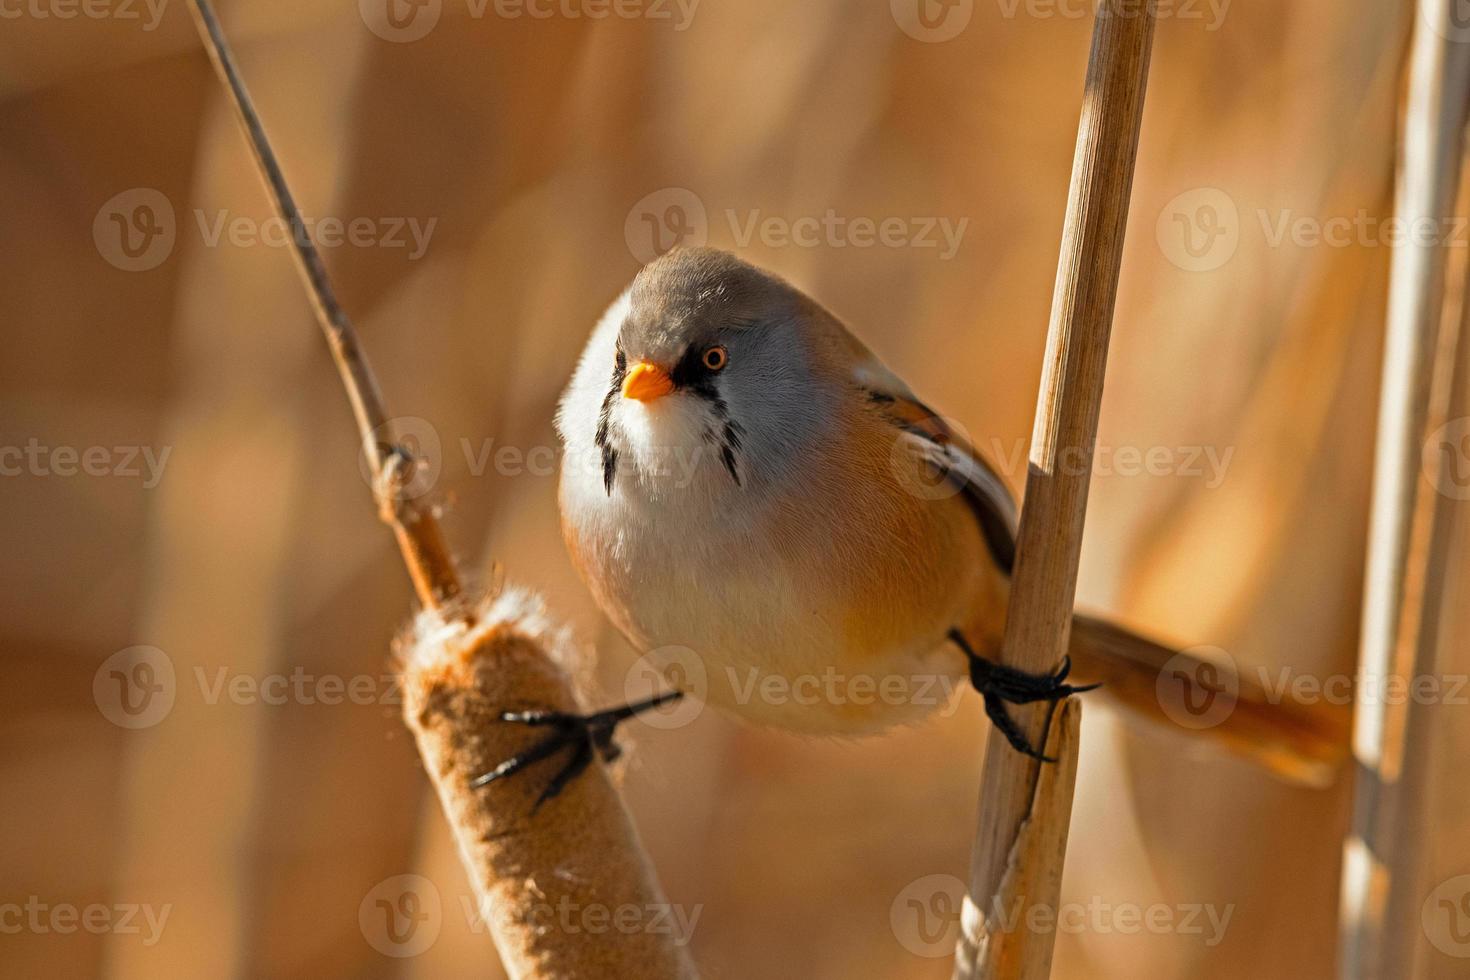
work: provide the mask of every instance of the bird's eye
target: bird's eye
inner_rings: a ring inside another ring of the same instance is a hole
[[[704,350],[701,361],[705,368],[712,371],[721,371],[727,364],[729,359],[727,349],[722,346],[716,345]]]

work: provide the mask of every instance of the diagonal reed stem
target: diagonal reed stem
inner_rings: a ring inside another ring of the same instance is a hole
[[[374,492],[382,519],[393,528],[420,602],[427,608],[441,608],[459,596],[463,588],[433,508],[406,492],[416,464],[408,450],[396,440],[379,384],[348,315],[339,303],[324,264],[291,193],[211,4],[206,0],[193,0],[191,7],[202,40],[242,126],[277,213],[291,228],[292,254],[312,300],[315,316],[326,338],[351,406],[373,479]]]

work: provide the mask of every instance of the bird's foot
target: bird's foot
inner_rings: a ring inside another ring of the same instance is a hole
[[[1071,669],[1070,657],[1065,657],[1057,672],[1047,675],[1033,675],[996,663],[978,655],[958,630],[951,630],[950,639],[967,655],[972,684],[984,699],[987,716],[1015,750],[1044,762],[1056,762],[1054,758],[1044,755],[1038,747],[1033,746],[1008,713],[1005,704],[1027,704],[1042,701],[1054,703],[1073,695],[1092,690],[1102,685],[1096,684],[1076,686],[1065,683]]]
[[[681,692],[673,691],[616,708],[585,715],[557,711],[541,710],[501,713],[501,720],[522,725],[551,729],[547,736],[471,782],[471,786],[480,787],[514,775],[535,763],[569,749],[570,754],[565,763],[542,791],[532,809],[533,813],[557,795],[589,766],[595,755],[605,762],[613,762],[622,752],[613,739],[616,727],[621,722],[683,696]]]

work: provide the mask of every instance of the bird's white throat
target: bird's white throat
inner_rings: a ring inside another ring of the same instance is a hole
[[[626,466],[629,471],[626,475],[634,479],[651,495],[688,490],[704,477],[717,474],[728,480],[720,461],[718,443],[714,437],[713,422],[705,404],[693,395],[675,393],[648,404],[622,398],[612,411],[610,441],[619,452],[619,468]]]

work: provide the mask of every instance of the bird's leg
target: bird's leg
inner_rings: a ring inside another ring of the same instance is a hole
[[[1071,695],[1095,689],[1099,684],[1076,686],[1064,683],[1071,670],[1070,657],[1066,657],[1056,673],[1048,675],[1032,675],[991,661],[977,654],[959,629],[951,629],[949,637],[968,657],[971,682],[983,698],[987,715],[1015,750],[1047,763],[1056,761],[1033,746],[1004,708],[1007,703],[1024,704],[1042,701],[1057,702]]]
[[[548,710],[505,712],[500,716],[503,721],[534,727],[550,728],[547,736],[471,782],[471,786],[479,787],[516,774],[530,765],[569,749],[570,753],[564,765],[548,783],[533,806],[532,813],[556,796],[589,766],[595,754],[606,762],[613,762],[622,752],[613,739],[616,726],[623,721],[683,696],[682,692],[672,691],[616,708],[586,715]]]

